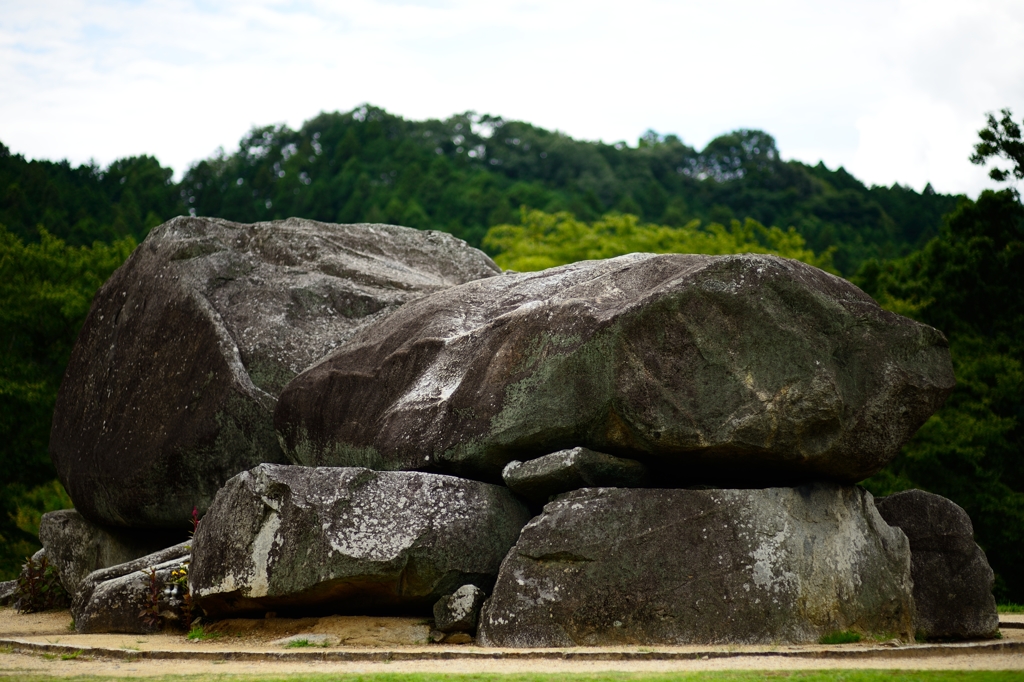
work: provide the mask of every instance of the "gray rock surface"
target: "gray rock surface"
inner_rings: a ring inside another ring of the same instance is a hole
[[[57,399],[49,449],[60,478],[80,513],[96,523],[118,526],[186,528],[194,505],[203,512],[226,479],[261,462],[286,462],[273,430],[272,416],[278,392],[290,380],[367,322],[385,317],[401,305],[425,294],[501,272],[486,255],[450,235],[386,225],[334,225],[299,219],[246,225],[215,219],[181,217],[157,227],[98,292],[74,348]]]
[[[39,538],[65,589],[73,596],[78,591],[84,578],[93,571],[118,565],[153,553],[184,539],[187,534],[162,531],[145,531],[96,526],[73,509],[46,512],[42,517],[39,528]]]
[[[231,479],[220,491],[194,537],[190,583],[198,604],[213,618],[234,614],[338,613],[411,612],[428,614],[436,600],[467,583],[489,588],[504,557],[530,516],[525,506],[504,487],[447,476],[415,472],[380,472],[359,468],[318,468],[264,464]]]
[[[878,511],[888,524],[903,531],[910,541],[916,628],[919,634],[929,639],[952,639],[985,638],[996,636],[999,624],[997,607],[993,594],[994,574],[982,549],[974,542],[973,525],[966,511],[947,498],[920,490],[909,490],[876,500]]]
[[[275,426],[289,455],[300,464],[443,471],[497,482],[506,463],[578,446],[637,460],[687,481],[712,482],[724,487],[828,479],[854,483],[880,470],[946,397],[954,384],[947,341],[939,331],[886,311],[851,283],[799,262],[763,255],[710,256],[633,254],[603,261],[582,262],[535,273],[509,274],[466,284],[413,302],[386,319],[363,327],[344,346],[294,379],[283,392],[275,412]]]
[[[524,462],[514,461],[503,467],[502,477],[506,485],[516,494],[535,504],[545,503],[554,495],[585,487],[643,487],[650,482],[650,477],[646,466],[634,460],[620,458],[578,447],[557,452]]]
[[[436,630],[444,633],[463,632],[473,633],[477,627],[480,608],[487,596],[485,592],[475,585],[470,584],[461,587],[451,594],[443,597],[436,602],[433,609]]]
[[[174,628],[183,629],[187,627],[184,612],[184,589],[173,582],[172,574],[183,566],[182,560],[173,560],[152,566],[153,576],[147,571],[137,571],[99,583],[73,613],[76,631],[80,633],[145,633]],[[155,605],[155,611],[149,618],[145,617],[146,610]]]
[[[525,527],[517,543],[503,563],[495,587],[481,612],[477,641],[487,646],[530,647],[647,644],[815,642],[824,634],[844,630],[894,634],[906,639],[913,636],[909,543],[904,535],[884,522],[875,509],[870,494],[856,487],[816,484],[797,488],[688,490],[588,488],[561,495]]]
[[[15,595],[17,591],[17,580],[11,580],[0,582],[0,606],[8,606],[12,604]]]
[[[77,633],[145,633],[169,627],[184,627],[185,590],[172,582],[172,572],[189,563],[191,542],[183,542],[121,564],[93,571],[82,580],[72,600],[71,611]],[[153,604],[150,570],[155,571],[155,579],[159,595],[157,602],[160,622],[146,621],[140,614]]]

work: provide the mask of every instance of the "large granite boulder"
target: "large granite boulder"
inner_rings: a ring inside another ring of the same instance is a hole
[[[870,494],[856,487],[818,484],[798,488],[685,490],[589,488],[567,493],[552,502],[524,528],[518,542],[503,563],[496,585],[481,614],[477,641],[490,646],[527,647],[642,644],[815,642],[826,633],[848,630],[913,637],[909,542],[903,534],[885,523],[875,509]]]
[[[85,577],[94,571],[122,564],[150,554],[186,538],[185,532],[143,530],[103,527],[93,524],[72,508],[47,513],[42,516],[39,528],[39,538],[65,589],[73,596],[78,592]]]
[[[182,582],[187,573],[191,544],[183,542],[136,559],[92,572],[81,581],[78,591],[73,596],[71,610],[76,631],[81,634],[94,633],[147,633],[169,628],[187,629],[194,614],[186,585]]]
[[[287,382],[367,322],[386,316],[404,303],[431,292],[501,272],[485,254],[448,235],[385,225],[333,225],[298,219],[248,225],[207,218],[176,218],[156,228],[97,293],[73,351],[57,399],[50,441],[51,456],[61,480],[81,514],[99,524],[134,527],[187,527],[194,505],[202,512],[228,478],[261,462],[286,462],[271,423],[277,394]]]
[[[213,618],[231,614],[312,613],[421,612],[426,615],[439,598],[468,583],[489,589],[502,561],[529,517],[528,509],[504,487],[441,475],[416,472],[378,472],[361,468],[319,468],[263,464],[230,480],[220,491],[194,537],[190,584],[198,604]]]
[[[582,262],[535,273],[509,274],[466,284],[413,302],[386,319],[361,328],[344,346],[294,379],[281,394],[274,421],[289,456],[301,464],[444,471],[497,482],[505,464],[577,445],[637,460],[683,479],[727,486],[827,479],[855,482],[881,469],[952,390],[954,382],[947,341],[938,330],[886,311],[851,283],[799,262],[763,255],[710,256],[633,254],[603,261]]]
[[[974,542],[973,525],[965,510],[944,497],[919,490],[909,490],[878,499],[876,505],[881,516],[889,525],[899,528],[909,539],[912,561],[913,590],[916,628],[920,636],[930,639],[957,639],[994,637],[998,631],[999,621],[996,603],[992,592],[994,574],[982,549]]]

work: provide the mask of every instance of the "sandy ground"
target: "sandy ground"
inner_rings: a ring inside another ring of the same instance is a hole
[[[290,673],[327,673],[420,672],[461,673],[564,672],[593,673],[604,671],[660,672],[714,670],[781,670],[854,668],[899,669],[1024,670],[1024,614],[1001,616],[1003,639],[994,642],[947,645],[881,646],[874,641],[832,646],[725,646],[621,647],[524,650],[502,650],[465,645],[425,644],[430,629],[423,620],[402,618],[334,617],[325,618],[222,621],[215,626],[223,636],[203,641],[190,641],[180,634],[128,635],[78,635],[68,628],[71,620],[69,612],[19,615],[11,609],[0,609],[0,676],[11,677],[27,674],[139,677],[173,674],[217,674],[278,675]],[[327,635],[327,647],[287,648],[274,641],[295,634]]]

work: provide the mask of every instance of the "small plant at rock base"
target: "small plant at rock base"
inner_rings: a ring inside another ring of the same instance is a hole
[[[861,641],[862,637],[859,633],[852,631],[834,631],[821,636],[818,640],[819,644],[840,644],[855,643]]]
[[[189,562],[186,561],[178,568],[171,572],[171,583],[181,591],[182,599],[182,613],[183,625],[186,630],[190,630],[194,619],[194,604],[188,583],[189,572]],[[194,519],[194,524],[198,526],[198,521]],[[193,515],[197,514],[194,508]]]
[[[310,647],[314,645],[307,639],[298,639],[290,641],[286,644],[286,648],[299,648]]]
[[[60,657],[61,660],[74,660],[78,659],[81,654],[81,650],[78,650],[70,653],[62,654]]]
[[[204,640],[217,638],[223,635],[219,632],[207,632],[202,625],[193,625],[186,636],[188,640]]]
[[[160,580],[156,572],[155,568],[151,567],[146,571],[141,571],[149,578],[149,587],[147,597],[147,605],[140,611],[139,616],[145,625],[152,629],[159,629],[163,623],[163,619],[160,609],[160,595],[161,589]]]
[[[13,601],[15,607],[19,613],[30,613],[55,609],[66,608],[70,603],[70,598],[60,581],[57,571],[49,562],[47,557],[43,556],[38,562],[31,557],[28,558],[17,580],[17,586]]]

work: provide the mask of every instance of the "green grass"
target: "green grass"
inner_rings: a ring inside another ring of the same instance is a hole
[[[69,653],[63,654],[60,657],[61,660],[76,660],[80,655],[82,650],[80,650]]]
[[[146,677],[146,682],[492,682],[760,682],[766,680],[778,682],[1019,682],[1024,679],[1024,671],[927,671],[879,670],[831,670],[827,671],[764,671],[679,673],[619,673],[611,672],[588,674],[464,674],[425,673],[339,674],[254,675],[224,675],[220,674]],[[94,682],[119,678],[106,675],[101,678],[89,676],[57,677],[49,675],[18,675],[19,682]]]
[[[1005,604],[999,604],[997,608],[999,613],[1024,613],[1024,604],[1007,603]]]
[[[330,646],[329,642],[325,640],[322,642],[311,641],[304,638],[293,640],[285,644],[285,648],[325,647],[326,648]]]
[[[208,632],[200,625],[194,625],[185,637],[189,640],[203,640],[214,639],[223,636],[223,633],[217,632]]]
[[[862,637],[859,633],[851,631],[836,631],[824,635],[818,639],[820,644],[838,644],[855,643],[861,641]]]

